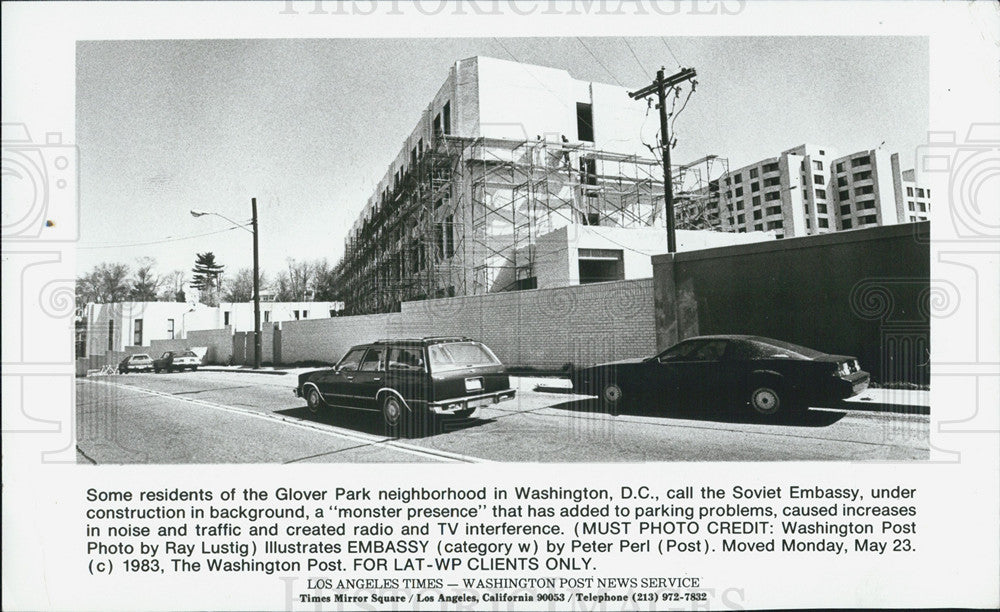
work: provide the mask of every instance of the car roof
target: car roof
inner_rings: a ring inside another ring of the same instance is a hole
[[[427,345],[440,343],[453,342],[469,342],[474,341],[470,338],[461,336],[430,336],[421,338],[406,338],[380,339],[368,344],[360,345],[356,347],[387,344]]]

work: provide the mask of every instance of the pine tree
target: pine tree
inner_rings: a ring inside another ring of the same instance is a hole
[[[195,265],[192,270],[193,276],[191,287],[198,289],[202,296],[201,302],[210,305],[217,305],[217,298],[219,290],[219,280],[222,274],[224,266],[217,263],[213,252],[197,253]]]

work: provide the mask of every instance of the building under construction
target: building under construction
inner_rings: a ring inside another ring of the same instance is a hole
[[[649,276],[649,254],[665,251],[662,167],[643,140],[655,139],[655,121],[647,119],[647,106],[631,100],[622,87],[572,79],[566,71],[479,57],[458,61],[349,233],[337,275],[348,314],[395,311],[403,301]],[[695,226],[716,227],[697,216],[708,189],[710,169],[699,166],[723,163],[714,157],[678,169],[679,200]]]

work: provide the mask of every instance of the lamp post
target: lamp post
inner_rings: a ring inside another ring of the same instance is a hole
[[[213,215],[224,219],[243,229],[251,232],[253,236],[253,273],[254,327],[254,368],[258,370],[261,366],[262,345],[260,315],[259,272],[258,218],[256,198],[251,199],[252,208],[251,229],[247,229],[246,225],[235,221],[219,213],[192,209],[189,213],[194,217],[199,217],[207,215]]]

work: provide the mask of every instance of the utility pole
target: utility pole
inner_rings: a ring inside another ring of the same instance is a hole
[[[253,245],[253,271],[254,277],[253,281],[254,297],[254,369],[261,369],[262,343],[261,335],[259,278],[260,280],[259,265],[258,228],[258,219],[256,197],[252,199],[252,223]]]
[[[643,99],[656,92],[658,99],[664,180],[665,209],[668,239],[668,253],[676,253],[675,217],[673,206],[673,196],[672,177],[670,159],[670,146],[666,106],[666,90],[695,77],[697,72],[691,68],[686,68],[668,77],[664,77],[664,67],[657,71],[657,77],[652,84],[634,92],[629,92],[629,96],[633,99]]]

